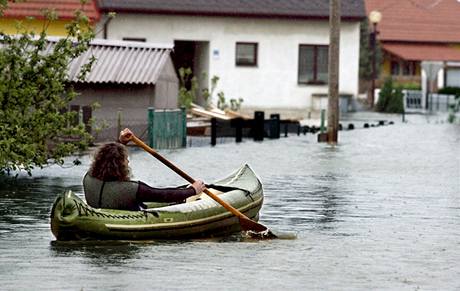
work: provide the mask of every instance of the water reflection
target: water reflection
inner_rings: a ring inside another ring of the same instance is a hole
[[[78,191],[81,189],[81,185],[69,185],[67,180],[58,177],[52,178],[7,178],[3,177],[1,182],[0,193],[0,237],[12,232],[25,232],[29,229],[34,227],[42,227],[45,222],[47,228],[49,228],[48,219],[51,205],[56,195],[68,188]]]
[[[201,243],[219,243],[252,242],[256,243],[260,240],[255,240],[241,233],[223,237],[180,240],[156,240],[134,241],[125,241],[119,240],[115,241],[109,240],[103,241],[99,240],[77,241],[58,241],[54,240],[50,242],[49,248],[51,255],[56,258],[74,257],[82,259],[82,263],[97,267],[101,267],[114,266],[119,267],[123,265],[128,264],[134,260],[142,259],[145,253],[156,249],[173,248],[179,247],[189,248],[193,245]]]
[[[131,260],[140,258],[139,252],[142,247],[141,243],[137,243],[118,241],[94,241],[72,242],[66,242],[52,241],[50,244],[51,255],[55,257],[75,257],[82,258],[85,263],[99,267],[103,267],[112,265],[117,266],[129,263]]]

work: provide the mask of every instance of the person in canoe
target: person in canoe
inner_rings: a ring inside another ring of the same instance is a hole
[[[84,191],[87,203],[91,206],[97,208],[103,208],[127,210],[140,210],[145,208],[144,202],[160,202],[179,203],[184,202],[187,198],[201,193],[205,188],[203,181],[197,180],[187,188],[155,188],[148,185],[141,181],[134,181],[130,179],[130,170],[128,164],[129,163],[127,150],[125,146],[133,133],[128,128],[120,132],[119,142],[113,142],[102,145],[96,152],[93,161],[89,170],[84,177],[83,181]]]

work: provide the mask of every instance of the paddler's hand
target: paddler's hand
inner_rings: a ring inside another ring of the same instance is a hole
[[[196,194],[199,194],[205,190],[203,189],[206,189],[204,182],[201,180],[197,180],[191,185],[194,189]]]
[[[133,135],[133,134],[131,130],[127,128],[125,128],[120,132],[119,139],[120,143],[124,144],[126,145],[130,140]]]

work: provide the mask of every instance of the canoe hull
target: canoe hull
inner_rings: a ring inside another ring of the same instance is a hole
[[[129,211],[92,208],[70,190],[56,198],[51,211],[51,229],[57,240],[86,240],[91,239],[124,240],[175,239],[222,236],[241,231],[239,219],[230,213],[218,203],[203,194],[202,199],[192,202],[150,209],[146,211]],[[228,177],[213,184],[216,189],[226,189],[225,193],[218,195],[224,200],[253,220],[257,221],[263,201],[263,191],[260,181],[249,167],[245,165]]]

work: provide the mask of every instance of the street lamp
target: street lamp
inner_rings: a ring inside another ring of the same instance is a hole
[[[371,110],[372,109],[374,105],[375,84],[376,74],[376,64],[377,54],[376,39],[378,34],[377,25],[381,20],[382,19],[382,15],[379,11],[375,10],[374,10],[370,12],[369,16],[369,20],[373,27],[372,30],[370,34],[370,46],[372,50],[372,85],[370,97],[369,101],[370,105]]]

